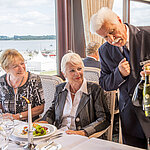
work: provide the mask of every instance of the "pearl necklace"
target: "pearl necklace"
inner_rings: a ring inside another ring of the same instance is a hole
[[[13,87],[10,80],[10,74],[8,78],[9,83],[11,86],[12,87],[15,89],[16,89],[21,86],[22,83],[24,79],[24,75],[22,78],[22,79],[17,87]]]

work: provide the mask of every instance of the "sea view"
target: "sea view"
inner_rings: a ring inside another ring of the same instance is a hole
[[[29,50],[30,51],[35,51],[33,50],[39,51],[39,50],[41,51],[46,49],[47,50],[56,50],[56,40],[0,40],[0,50],[4,50],[9,48],[13,49],[12,48],[19,50],[17,51],[25,51]]]
[[[27,70],[38,74],[42,73],[42,75],[45,71],[45,74],[49,74],[49,71],[56,71],[56,40],[0,40],[0,54],[3,50],[10,49],[15,49],[19,51],[22,54],[26,61],[26,64]],[[0,75],[4,74],[4,72],[1,68],[0,73]]]

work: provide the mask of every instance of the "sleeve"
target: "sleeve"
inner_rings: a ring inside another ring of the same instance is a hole
[[[104,47],[100,47],[99,52],[100,59],[101,65],[101,69],[99,82],[101,87],[107,91],[117,90],[121,84],[125,81],[122,77],[121,75],[118,67],[119,63],[117,65],[116,63],[112,58],[108,48],[106,46]]]
[[[98,85],[94,84],[94,86],[92,86],[92,96],[94,103],[93,102],[94,106],[94,110],[96,111],[94,111],[96,118],[96,120],[83,128],[87,134],[89,136],[96,132],[97,132],[101,131],[105,129],[109,126],[111,121],[111,117],[108,107],[106,103],[106,95],[105,97],[104,92],[102,88]]]

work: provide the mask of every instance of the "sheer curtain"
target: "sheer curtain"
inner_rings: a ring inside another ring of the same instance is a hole
[[[90,29],[90,20],[91,16],[97,12],[101,7],[107,7],[112,9],[113,4],[114,0],[81,0],[82,2],[82,10],[83,16],[84,30],[86,45],[90,42],[93,41],[100,42],[98,43],[103,44],[104,42],[104,41],[100,36],[93,34],[91,34]]]

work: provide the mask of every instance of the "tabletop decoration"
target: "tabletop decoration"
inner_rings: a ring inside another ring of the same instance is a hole
[[[33,142],[33,137],[32,122],[32,114],[31,107],[31,103],[26,97],[22,96],[22,98],[24,98],[28,104],[28,144],[24,146],[24,149],[29,150],[33,150],[35,147],[36,146]]]

